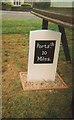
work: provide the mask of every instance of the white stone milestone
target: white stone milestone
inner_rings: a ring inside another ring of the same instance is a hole
[[[55,79],[56,72],[57,68],[57,63],[58,59],[59,51],[60,46],[61,34],[60,32],[56,32],[51,30],[37,30],[35,31],[31,31],[30,34],[29,49],[28,67],[28,72],[27,79],[28,81],[32,81],[36,80],[37,81],[41,81],[45,80],[47,81],[49,80],[54,81]]]

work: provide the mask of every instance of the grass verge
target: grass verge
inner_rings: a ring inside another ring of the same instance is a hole
[[[69,89],[57,91],[58,90],[52,91],[33,91],[24,92],[22,88],[19,76],[19,72],[23,71],[21,72],[27,71],[28,56],[28,52],[29,46],[28,47],[29,41],[29,34],[30,30],[42,29],[41,28],[41,21],[39,20],[21,20],[14,20],[16,21],[9,19],[3,19],[3,25],[2,23],[3,31],[3,37],[2,35],[3,43],[3,49],[2,54],[3,64],[2,62],[3,70],[2,68],[3,76],[3,83],[2,96],[3,100],[2,107],[3,118],[52,118],[50,119],[57,118],[61,118],[59,119],[66,118],[70,118],[71,120],[72,114],[71,109],[72,91],[72,82],[71,84],[72,76],[72,72],[71,64],[66,63],[62,47],[62,45],[61,44],[59,60],[58,65],[58,71],[59,73],[67,84],[69,85]],[[71,54],[72,44],[72,37],[71,33],[67,28],[66,31],[67,35],[70,51]],[[53,24],[49,23],[49,28],[54,30],[58,30],[57,26]]]

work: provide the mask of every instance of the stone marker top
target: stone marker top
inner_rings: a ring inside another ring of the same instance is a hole
[[[30,31],[30,34],[36,34],[34,33],[38,34],[37,33],[43,34],[43,32],[47,32],[47,34],[50,33],[48,34],[53,34],[54,31],[54,35],[58,34],[59,35],[60,34],[61,36],[61,33],[56,31],[50,30],[33,30],[35,31]],[[45,36],[45,35],[44,34],[44,36]]]

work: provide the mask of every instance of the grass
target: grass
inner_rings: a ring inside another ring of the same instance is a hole
[[[42,29],[41,28],[41,20],[19,20],[7,19],[3,19],[2,29],[3,35],[2,34],[3,46],[2,57],[3,61],[2,64],[3,80],[2,99],[2,112],[3,118],[52,118],[50,119],[56,118],[60,118],[60,120],[63,118],[70,118],[71,120],[72,114],[71,110],[72,90],[72,74],[71,69],[72,71],[71,65],[65,61],[62,45],[61,45],[59,58],[58,65],[58,72],[60,75],[69,86],[69,88],[67,89],[62,90],[58,91],[59,90],[45,91],[30,91],[24,92],[22,88],[19,76],[19,72],[27,71],[28,58],[29,42],[29,34],[30,30]],[[68,40],[70,51],[71,54],[72,50],[71,52],[72,47],[72,38],[71,31],[68,29],[66,29],[66,32]],[[54,30],[58,30],[57,26],[53,24],[49,23],[49,28]]]
[[[6,19],[8,20],[3,19],[3,25],[2,23],[3,30],[2,28],[3,34],[27,34],[31,31],[29,30],[34,30],[41,29],[41,26],[42,22],[41,24],[42,20],[38,19],[38,21],[37,19],[35,24],[35,20],[32,19],[28,20],[24,19],[26,20],[12,20],[14,19],[10,20],[12,19]],[[57,30],[57,26],[55,25],[54,27],[51,23],[49,27],[49,28],[53,30]],[[30,22],[29,23],[29,21],[30,21]]]
[[[5,33],[10,34],[27,34],[31,31],[29,30],[35,30],[36,27],[36,29],[39,28],[40,29],[41,24],[41,20],[40,23],[38,19],[36,22],[36,24],[34,23],[35,21],[31,19],[32,20],[26,21],[28,20],[13,20],[7,19],[9,20],[3,20],[3,26],[2,24],[3,28],[3,33],[7,34]],[[10,23],[10,21],[11,21],[11,22]],[[29,23],[29,21],[30,21],[30,22]],[[9,28],[10,28],[10,29],[9,30]]]

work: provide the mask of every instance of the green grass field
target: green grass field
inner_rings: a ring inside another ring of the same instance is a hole
[[[70,118],[71,120],[72,114],[71,108],[72,96],[72,68],[71,64],[66,62],[65,59],[63,49],[61,44],[60,51],[58,64],[58,68],[57,70],[60,75],[70,88],[62,90],[40,91],[30,91],[24,92],[21,85],[19,74],[19,72],[22,72],[27,71],[28,56],[29,44],[29,34],[31,30],[34,30],[41,29],[41,20],[33,20],[31,19],[21,20],[3,19],[2,28],[3,35],[2,36],[2,45],[3,43],[2,50],[2,70],[3,76],[2,103],[2,112],[3,118],[52,118],[60,118],[60,120],[63,118]],[[66,28],[67,40],[68,38],[69,47],[71,55],[72,57],[72,34],[71,30],[67,29]],[[49,27],[50,29],[58,31],[58,29],[56,25],[49,23]]]

